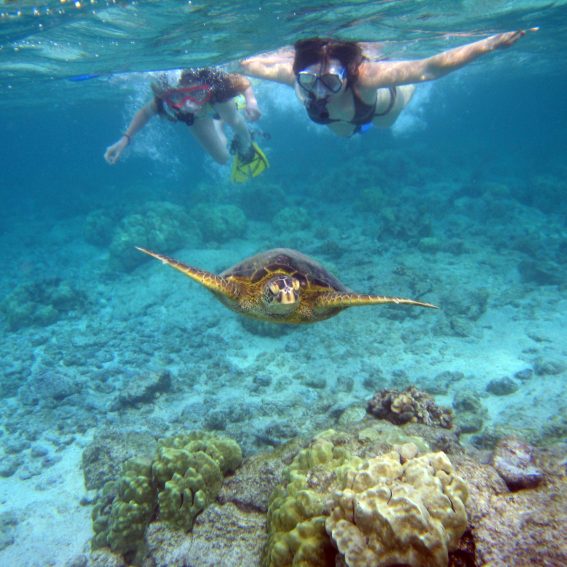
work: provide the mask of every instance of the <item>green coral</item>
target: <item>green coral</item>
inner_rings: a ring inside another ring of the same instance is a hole
[[[158,486],[159,518],[185,531],[191,530],[195,517],[216,498],[222,486],[223,476],[241,464],[242,456],[239,446],[232,440],[201,432],[196,432],[160,442],[157,457],[153,465],[153,475]]]
[[[331,486],[344,476],[349,467],[360,461],[357,457],[353,457],[342,447],[335,445],[322,433],[310,447],[300,451],[285,472],[285,483],[274,490],[268,510],[268,523],[270,534],[264,559],[264,566],[283,566],[287,565],[320,566],[328,565],[336,553],[325,530],[327,493]]]
[[[185,531],[191,530],[195,519],[218,495],[221,489],[224,475],[235,470],[242,462],[242,453],[236,441],[204,432],[193,432],[188,434],[160,440],[154,461],[148,463],[132,460],[125,462],[120,480],[106,483],[93,510],[93,528],[95,533],[92,543],[94,548],[108,547],[114,551],[123,554],[135,552],[142,544],[146,528],[152,519],[157,518]]]
[[[119,480],[106,483],[99,499],[93,510],[93,530],[95,534],[92,542],[94,548],[108,547],[114,551],[123,554],[135,550],[143,538],[146,526],[150,522],[155,509],[156,491],[152,483],[151,464],[133,460],[126,462],[123,468],[122,476]]]

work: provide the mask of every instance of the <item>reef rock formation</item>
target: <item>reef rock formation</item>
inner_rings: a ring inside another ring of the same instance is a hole
[[[410,387],[405,390],[386,389],[377,392],[369,402],[367,408],[368,412],[379,419],[385,419],[397,425],[408,423],[422,423],[428,425],[438,425],[444,428],[451,429],[453,417],[451,409],[437,406],[432,398],[426,393],[421,391],[414,387]]]

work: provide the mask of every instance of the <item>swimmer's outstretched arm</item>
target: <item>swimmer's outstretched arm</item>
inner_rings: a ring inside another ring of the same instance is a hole
[[[494,35],[482,40],[449,50],[428,58],[412,61],[404,61],[394,62],[386,61],[362,63],[359,73],[360,86],[377,88],[381,87],[416,83],[434,80],[462,67],[478,58],[495,50],[510,47],[525,35],[526,31],[518,30]],[[527,31],[537,31],[536,27]]]
[[[157,112],[157,107],[154,99],[139,110],[135,114],[126,130],[119,140],[107,148],[104,155],[104,159],[111,165],[115,164],[119,159],[124,149],[125,149],[137,132],[141,130],[146,124]]]
[[[292,86],[294,84],[295,78],[293,71],[293,65],[294,53],[293,48],[286,47],[275,51],[250,57],[240,61],[241,70],[246,74],[255,77],[285,84]]]

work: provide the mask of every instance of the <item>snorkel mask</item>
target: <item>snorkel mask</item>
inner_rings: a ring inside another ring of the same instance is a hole
[[[318,85],[319,84],[331,94],[337,94],[343,86],[346,76],[346,70],[341,67],[337,73],[328,73],[320,74],[305,70],[301,71],[296,74],[296,81],[301,88],[308,93],[314,95]]]
[[[188,106],[194,105],[199,107],[204,105],[210,101],[212,94],[212,90],[210,86],[202,84],[191,86],[168,89],[159,95],[163,102],[175,110],[180,111],[187,105]]]

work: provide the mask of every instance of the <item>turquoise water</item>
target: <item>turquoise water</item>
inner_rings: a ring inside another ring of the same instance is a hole
[[[0,121],[2,125],[0,206],[0,416],[0,565],[62,565],[88,551],[93,486],[84,486],[82,451],[110,430],[163,438],[187,430],[209,430],[236,438],[247,457],[342,424],[345,411],[363,410],[376,391],[416,386],[455,410],[461,445],[472,451],[491,451],[496,440],[513,432],[539,449],[564,443],[567,428],[566,373],[567,206],[565,199],[567,135],[566,68],[567,7],[565,2],[286,2],[4,2],[0,4]],[[230,183],[230,167],[213,164],[180,124],[154,119],[135,139],[118,165],[107,166],[102,154],[123,132],[136,110],[149,99],[150,71],[219,64],[233,70],[238,59],[318,34],[376,43],[390,59],[420,58],[497,32],[539,26],[510,49],[493,53],[433,83],[418,85],[416,96],[394,127],[341,140],[309,121],[291,89],[259,81],[253,83],[263,115],[256,127],[266,136],[258,138],[272,165],[266,173],[244,186]],[[359,292],[419,298],[438,305],[439,311],[394,307],[358,307],[314,326],[283,327],[254,323],[231,312],[189,279],[135,252],[134,246],[148,246],[216,274],[256,252],[276,247],[294,248],[322,262],[347,286]],[[462,409],[465,392],[479,404],[474,419]]]

